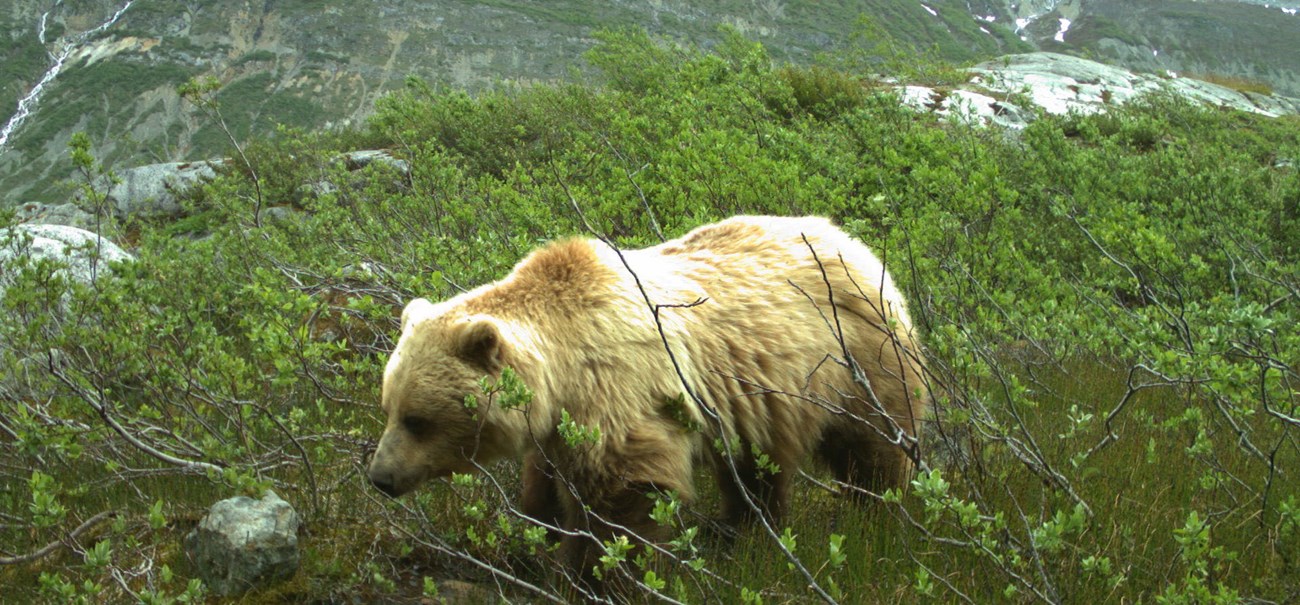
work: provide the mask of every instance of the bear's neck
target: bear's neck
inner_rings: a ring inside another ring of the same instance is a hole
[[[515,322],[509,322],[511,344],[504,361],[517,375],[532,393],[532,400],[520,409],[498,410],[493,419],[499,435],[508,436],[506,447],[510,449],[513,457],[518,458],[536,449],[555,433],[555,428],[559,422],[559,415],[552,403],[554,391],[544,367],[547,361],[540,353],[538,335]]]

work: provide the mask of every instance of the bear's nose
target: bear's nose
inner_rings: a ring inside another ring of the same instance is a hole
[[[390,497],[395,497],[399,495],[392,478],[391,474],[382,475],[370,474],[371,483],[378,489]]]

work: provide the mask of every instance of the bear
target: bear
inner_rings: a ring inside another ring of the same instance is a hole
[[[563,535],[561,553],[570,569],[588,579],[602,551],[597,542],[622,534],[643,543],[665,540],[667,530],[651,519],[655,494],[672,494],[686,504],[696,495],[692,479],[698,465],[713,465],[719,488],[723,521],[740,526],[764,516],[775,522],[786,512],[791,482],[805,458],[819,458],[842,483],[872,491],[905,486],[919,454],[920,425],[929,405],[922,356],[902,294],[876,255],[825,218],[739,216],[695,229],[678,239],[640,250],[619,250],[604,240],[576,238],[551,243],[532,252],[504,278],[437,303],[415,298],[402,310],[400,334],[382,377],[381,406],[388,419],[367,472],[373,485],[394,498],[433,478],[472,472],[500,458],[523,458],[521,512]],[[466,405],[467,395],[482,395],[481,378],[498,379],[508,367],[533,395],[523,406]],[[591,430],[584,439],[565,439],[560,424]]]

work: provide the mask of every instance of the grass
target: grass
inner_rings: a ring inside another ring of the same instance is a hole
[[[1241,76],[1209,73],[1191,73],[1184,76],[1225,87],[1243,93],[1257,94],[1269,96],[1274,93],[1273,87],[1268,83]]]

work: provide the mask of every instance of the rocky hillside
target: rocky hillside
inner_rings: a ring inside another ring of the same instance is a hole
[[[1300,95],[1300,43],[1300,18],[1283,12],[1300,0],[1256,4],[1230,1],[1144,0],[869,0],[857,3],[830,3],[801,0],[731,0],[704,4],[673,0],[594,2],[564,0],[542,3],[519,0],[344,3],[336,1],[0,0],[0,139],[0,206],[66,200],[71,169],[66,150],[71,133],[84,130],[93,139],[95,155],[112,168],[213,157],[228,152],[228,136],[209,115],[180,99],[176,87],[195,77],[213,77],[222,85],[215,97],[230,134],[239,139],[284,126],[317,129],[354,125],[371,111],[375,100],[413,75],[436,84],[471,89],[582,77],[582,53],[594,44],[593,33],[602,28],[637,27],[693,45],[710,46],[718,40],[717,27],[726,24],[763,43],[776,60],[803,63],[822,57],[842,61],[887,44],[927,49],[933,58],[968,63],[1035,49],[1086,56],[1144,71],[1190,73],[1234,87]]]
[[[1258,91],[1272,91],[1291,96],[1300,96],[1300,1],[1291,0],[1040,0],[1035,2],[1005,3],[1014,7],[1018,33],[1041,49],[1084,56],[1136,70],[1160,73],[1170,71]]]
[[[505,82],[524,84],[566,78],[582,67],[581,54],[595,42],[591,34],[600,28],[637,27],[706,47],[716,40],[719,25],[729,25],[766,45],[777,60],[803,62],[850,45],[862,10],[887,26],[901,40],[936,49],[947,59],[968,60],[1028,49],[1008,28],[978,25],[958,0],[941,0],[926,6],[910,0],[876,0],[850,5],[772,0],[693,3],[676,0],[588,2],[570,0],[542,3],[515,0],[412,2],[263,1],[63,0],[11,0],[0,3],[0,31],[8,37],[7,47],[0,46],[0,120],[11,121],[22,99],[36,89],[40,96],[0,152],[0,188],[8,205],[26,201],[52,201],[67,194],[53,184],[67,177],[66,142],[73,131],[85,130],[97,144],[97,155],[113,166],[205,157],[225,152],[226,135],[177,96],[176,87],[194,76],[214,76],[224,85],[216,99],[234,135],[271,131],[277,124],[315,129],[354,123],[371,110],[374,100],[412,75],[449,86],[477,89]],[[38,89],[60,57],[60,73]]]

